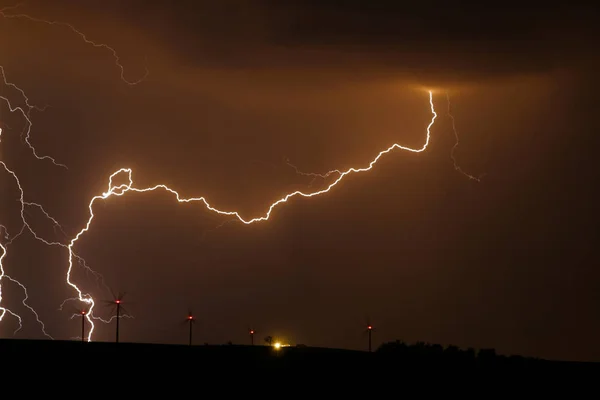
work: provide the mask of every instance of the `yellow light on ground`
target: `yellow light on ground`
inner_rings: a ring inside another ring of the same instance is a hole
[[[280,349],[281,347],[281,343],[277,342],[274,344],[275,349]]]

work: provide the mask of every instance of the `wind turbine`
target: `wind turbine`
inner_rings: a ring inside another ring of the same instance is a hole
[[[372,333],[374,329],[373,325],[371,323],[369,318],[367,316],[366,326],[364,332],[363,330],[363,335],[365,332],[368,336],[368,351],[371,352],[372,352]]]
[[[116,339],[115,343],[119,343],[119,324],[121,316],[121,311],[126,311],[123,305],[123,298],[125,295],[125,293],[120,293],[116,297],[113,292],[113,300],[105,301],[109,307],[113,307],[117,313],[115,314],[116,320]]]
[[[193,329],[193,325],[196,321],[196,318],[194,317],[192,312],[190,311],[188,314],[188,315],[184,321],[184,323],[188,323],[189,325],[189,346],[192,346]]]
[[[86,317],[90,309],[84,308],[81,309],[76,312],[78,313],[73,315],[74,318],[76,314],[77,315],[80,315],[81,319],[81,340],[83,344],[85,341],[85,327]]]
[[[254,334],[256,333],[254,329],[250,328],[249,327],[248,333],[249,331],[249,335],[251,339],[251,344],[253,347],[254,343]]]

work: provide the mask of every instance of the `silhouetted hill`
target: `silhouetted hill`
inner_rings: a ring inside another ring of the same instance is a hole
[[[54,369],[64,369],[73,372],[99,369],[110,375],[110,370],[127,369],[126,381],[143,383],[149,379],[160,379],[162,383],[188,379],[199,379],[208,375],[225,376],[229,379],[252,376],[256,377],[283,376],[289,379],[305,379],[310,376],[323,378],[330,376],[363,377],[388,375],[397,377],[400,373],[415,372],[429,376],[433,372],[474,371],[495,372],[500,369],[505,370],[549,371],[597,368],[600,363],[583,363],[548,361],[530,358],[497,356],[493,350],[466,350],[422,343],[408,345],[399,341],[384,344],[372,353],[357,351],[308,347],[285,347],[277,349],[267,346],[221,345],[200,345],[196,346],[122,343],[84,343],[73,341],[46,341],[5,339],[0,341],[0,359],[4,367],[11,365],[27,366],[27,372],[34,375],[38,372],[45,374]]]

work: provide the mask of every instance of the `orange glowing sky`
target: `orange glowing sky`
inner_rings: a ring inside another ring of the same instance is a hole
[[[123,340],[181,342],[187,338],[177,325],[191,307],[198,321],[198,342],[247,341],[247,326],[296,343],[353,348],[365,347],[360,335],[367,314],[377,328],[374,342],[398,339],[456,344],[465,347],[496,347],[499,351],[556,358],[597,359],[597,292],[590,232],[596,213],[590,183],[595,179],[591,72],[595,67],[586,50],[595,32],[590,11],[540,10],[461,10],[457,8],[401,6],[381,1],[368,7],[352,0],[342,7],[331,1],[274,3],[266,0],[235,2],[104,2],[101,7],[64,1],[53,4],[31,1],[22,10],[37,17],[70,22],[95,40],[115,46],[128,79],[135,80],[149,70],[147,79],[132,88],[124,83],[110,53],[84,44],[68,30],[20,20],[0,19],[0,52],[7,76],[25,90],[33,103],[50,107],[33,115],[32,141],[40,152],[68,165],[68,171],[34,159],[19,137],[24,122],[2,106],[0,115],[3,132],[0,157],[16,171],[31,201],[42,202],[72,238],[86,223],[89,199],[105,190],[109,175],[120,168],[132,168],[137,188],[165,184],[187,197],[203,196],[220,209],[237,210],[244,216],[262,215],[285,192],[325,189],[328,183],[296,175],[287,160],[303,171],[317,172],[366,166],[377,153],[395,143],[418,149],[423,144],[424,130],[431,119],[427,89],[440,116],[432,129],[430,149],[416,157],[399,151],[382,158],[371,172],[349,176],[324,197],[289,201],[267,224],[218,226],[226,220],[192,204],[177,204],[169,193],[133,194],[96,205],[94,227],[76,244],[81,254],[115,291],[128,291],[136,319],[123,321]],[[79,321],[68,321],[72,310],[56,312],[59,304],[74,293],[65,283],[67,254],[24,237],[14,244],[4,263],[14,276],[29,286],[31,300],[55,337],[68,338],[79,332]],[[2,196],[0,222],[14,231],[19,221],[17,193],[11,177],[0,173]],[[461,142],[455,156],[466,172],[486,175],[481,183],[471,181],[454,170],[450,154],[454,140],[445,108],[448,89]],[[75,279],[99,301],[111,296],[79,269]],[[37,215],[31,215],[33,227],[48,238],[64,239]],[[20,294],[11,285],[2,293],[19,310]],[[39,326],[29,320],[21,333],[26,337],[40,337]],[[113,328],[98,325],[97,340],[110,340]],[[0,324],[0,336],[7,336],[15,329],[12,323]]]

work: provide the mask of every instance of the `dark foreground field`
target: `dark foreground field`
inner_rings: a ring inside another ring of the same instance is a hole
[[[201,345],[197,346],[99,342],[85,343],[74,341],[56,341],[0,339],[0,359],[4,362],[23,362],[41,367],[48,367],[65,363],[75,365],[88,363],[99,366],[124,366],[129,371],[144,370],[167,375],[206,370],[231,374],[245,374],[253,372],[272,372],[283,371],[297,375],[303,372],[318,373],[350,372],[379,373],[389,373],[424,370],[431,372],[436,370],[445,371],[467,370],[474,371],[554,371],[597,370],[600,364],[551,361],[530,358],[498,356],[492,351],[469,352],[432,346],[411,346],[395,343],[385,344],[372,353],[357,351],[308,347],[283,347],[279,349],[261,345],[254,346],[234,345]]]
[[[304,347],[288,347],[277,350],[266,346],[214,345],[187,346],[125,343],[84,343],[73,341],[0,340],[0,380],[4,387],[19,387],[21,395],[53,397],[54,392],[61,398],[136,398],[228,397],[241,395],[245,398],[339,398],[352,397],[387,398],[393,393],[444,395],[481,398],[485,394],[504,392],[508,394],[522,393],[526,390],[537,395],[548,390],[547,384],[562,383],[585,393],[587,385],[573,384],[573,378],[587,380],[595,377],[600,365],[589,363],[573,363],[495,356],[493,351],[473,352],[427,345],[410,346],[394,343],[382,346],[372,353],[357,351]]]

